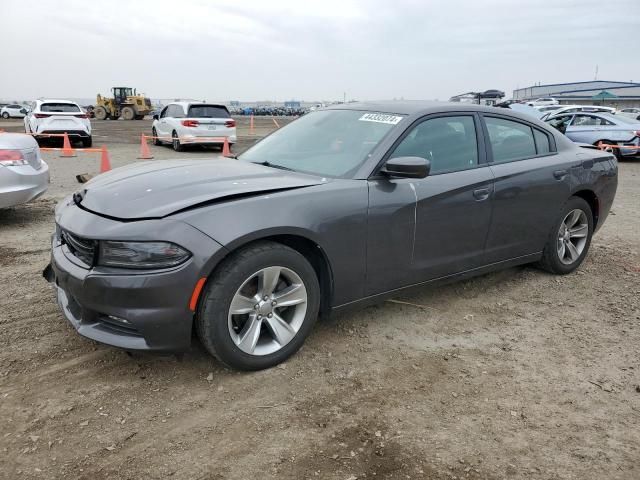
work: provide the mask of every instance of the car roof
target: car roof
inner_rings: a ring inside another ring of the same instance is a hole
[[[77,103],[69,100],[57,99],[39,99],[36,101],[38,105],[40,105],[44,103],[62,103],[67,104],[78,105]]]
[[[228,108],[226,106],[222,104],[212,103],[204,101],[179,101],[175,102],[171,102],[169,105],[180,105],[183,107],[188,108],[189,106],[196,105],[204,105],[217,107],[224,108]]]
[[[417,117],[435,113],[460,112],[475,112],[506,115],[521,119],[529,122],[533,119],[538,119],[528,114],[515,111],[509,108],[505,108],[466,103],[454,102],[428,101],[380,101],[376,102],[358,102],[343,104],[332,105],[317,111],[330,110],[356,110],[412,116]]]

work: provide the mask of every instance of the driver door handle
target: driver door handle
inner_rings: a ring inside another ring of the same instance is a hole
[[[553,174],[554,178],[558,180],[562,180],[565,178],[568,173],[568,171],[566,170],[557,170],[553,172]]]

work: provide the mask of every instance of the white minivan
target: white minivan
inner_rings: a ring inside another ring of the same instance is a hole
[[[222,146],[226,137],[230,145],[236,143],[236,122],[232,119],[227,107],[223,105],[198,102],[174,102],[164,107],[158,115],[154,115],[154,120],[152,126],[153,141],[155,145],[161,145],[167,143],[171,144],[175,151],[182,151],[185,145],[215,145]]]

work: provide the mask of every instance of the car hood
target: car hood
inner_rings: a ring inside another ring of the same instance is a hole
[[[198,206],[250,195],[306,187],[326,183],[326,178],[272,168],[258,164],[233,159],[217,158],[216,159],[191,161],[177,160],[143,162],[116,169],[98,176],[86,183],[83,190],[74,195],[74,200],[81,208],[106,217],[125,220],[132,220],[160,218]]]

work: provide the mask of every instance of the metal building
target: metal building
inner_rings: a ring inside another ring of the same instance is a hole
[[[513,99],[528,101],[544,97],[552,97],[558,100],[561,104],[595,105],[605,105],[618,108],[633,107],[640,107],[640,83],[613,81],[594,80],[593,81],[542,85],[536,85],[519,89],[513,91]]]

